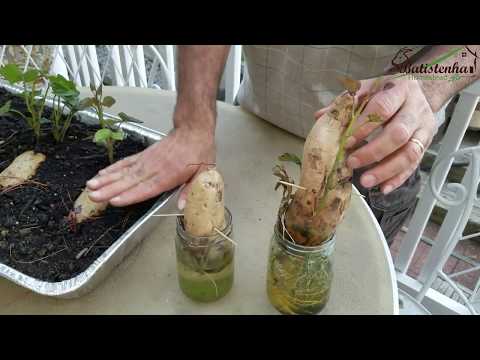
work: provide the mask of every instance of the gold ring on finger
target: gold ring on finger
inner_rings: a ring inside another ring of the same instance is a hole
[[[421,153],[424,153],[425,151],[425,147],[421,141],[415,138],[410,138],[412,139],[408,140],[416,144],[420,147],[421,151]]]

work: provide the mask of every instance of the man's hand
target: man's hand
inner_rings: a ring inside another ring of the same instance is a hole
[[[379,89],[371,99],[362,114],[357,121],[353,135],[347,142],[347,147],[352,148],[356,147],[371,134],[376,128],[383,127],[376,137],[368,143],[359,147],[350,154],[347,160],[347,165],[353,169],[364,167],[373,164],[374,166],[363,174],[360,181],[364,187],[369,188],[378,185],[383,193],[387,194],[402,185],[417,168],[424,154],[424,150],[430,145],[437,127],[434,115],[418,81],[396,76],[388,77],[381,80]],[[375,78],[361,81],[362,86],[357,95],[357,103],[362,101],[366,94],[374,86]],[[378,114],[381,118],[382,122],[368,122],[366,117],[370,114]],[[315,115],[317,120],[329,108],[325,108],[318,111]]]
[[[90,196],[93,201],[108,201],[114,206],[124,206],[146,200],[166,191],[188,182],[198,173],[210,164],[215,163],[215,146],[213,134],[208,132],[186,128],[178,128],[162,140],[139,153],[119,161],[112,165],[100,171],[98,175],[86,183],[91,192]],[[179,207],[183,208],[188,187],[188,183],[181,192],[179,203]]]
[[[174,129],[168,136],[140,153],[122,160],[100,171],[96,177],[87,182],[87,187],[92,191],[90,196],[93,201],[108,201],[114,206],[125,206],[146,200],[185,183],[186,185],[180,194],[178,206],[181,211],[184,207],[190,181],[200,172],[215,163],[215,154],[216,97],[219,83],[226,61],[230,46],[226,45],[178,45],[178,96],[173,119]]]

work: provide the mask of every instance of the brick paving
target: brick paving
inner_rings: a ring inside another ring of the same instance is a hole
[[[415,253],[407,274],[413,278],[417,278],[426,260],[431,248],[431,245],[421,241]],[[455,252],[475,261],[480,263],[480,240],[465,240],[459,242],[456,247]],[[451,255],[448,260],[443,269],[446,275],[471,268],[473,265],[466,262]],[[464,275],[461,275],[454,279],[460,284],[467,288],[473,290],[477,281],[480,276],[480,269]],[[394,259],[398,254],[399,248],[402,241],[405,236],[405,232],[399,232],[390,247],[391,254]],[[440,226],[432,222],[429,222],[423,234],[435,242],[435,237],[439,230]],[[404,225],[408,226],[408,222]]]

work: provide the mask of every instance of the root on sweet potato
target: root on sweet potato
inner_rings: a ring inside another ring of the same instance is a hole
[[[30,150],[31,151],[27,151],[16,157],[10,165],[0,173],[0,188],[6,188],[20,185],[33,177],[36,173],[41,164],[46,160],[46,156],[41,153],[36,153]]]
[[[224,191],[224,183],[221,174],[215,169],[210,169],[199,174],[192,182],[190,191],[187,196],[186,204],[183,218],[185,229],[191,236],[210,236],[216,234],[215,228],[222,230],[225,226]]]

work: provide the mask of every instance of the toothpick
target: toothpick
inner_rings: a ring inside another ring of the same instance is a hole
[[[277,181],[282,184],[286,185],[300,189],[305,190],[307,190],[307,188],[294,184],[283,181],[279,181],[281,180]]]
[[[185,216],[182,214],[156,214],[151,216],[158,217],[172,217],[174,216],[181,217]]]
[[[216,227],[214,228],[215,232],[216,232],[220,235],[227,240],[231,242],[236,246],[239,245],[236,242],[227,236],[221,231],[217,228]]]

